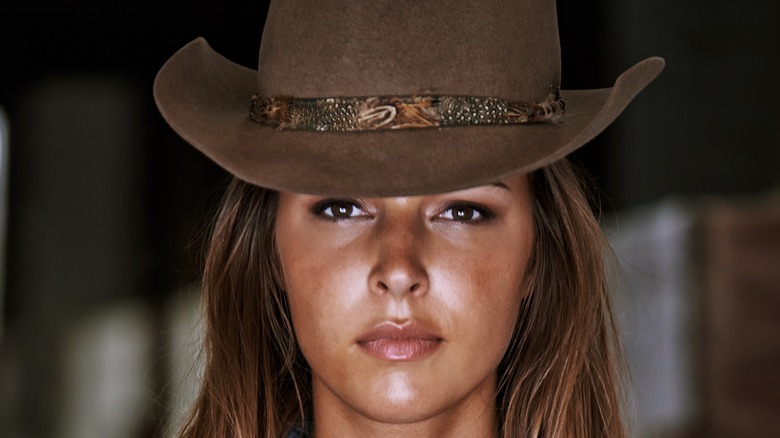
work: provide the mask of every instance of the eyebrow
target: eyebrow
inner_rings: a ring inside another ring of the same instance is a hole
[[[507,190],[511,192],[511,190],[507,185],[502,182],[498,181],[500,182],[494,182],[489,185],[502,188]]]

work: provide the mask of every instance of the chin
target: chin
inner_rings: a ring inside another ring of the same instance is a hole
[[[446,410],[459,397],[450,395],[445,392],[446,387],[437,383],[432,379],[423,379],[424,383],[417,382],[406,373],[398,372],[389,375],[374,384],[372,388],[365,391],[362,395],[371,397],[362,401],[362,408],[355,409],[363,412],[364,416],[378,422],[394,424],[409,424],[429,419]]]
[[[394,401],[387,401],[369,404],[362,413],[363,416],[371,420],[379,423],[400,425],[418,423],[434,417],[445,410],[431,405],[418,400],[416,401],[409,401],[402,403]]]

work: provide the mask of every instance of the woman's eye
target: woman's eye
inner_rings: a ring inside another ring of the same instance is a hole
[[[354,202],[345,200],[337,200],[333,201],[327,201],[319,205],[315,210],[317,213],[329,218],[338,219],[348,219],[363,216],[366,214],[361,208],[361,207]]]
[[[490,217],[486,210],[478,207],[466,204],[456,204],[448,207],[440,216],[441,218],[461,222],[474,222],[484,220]]]

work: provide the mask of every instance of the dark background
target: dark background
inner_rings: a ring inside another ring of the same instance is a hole
[[[60,436],[66,388],[59,370],[68,329],[84,318],[126,301],[139,302],[153,334],[146,349],[149,361],[145,396],[151,401],[134,434],[112,436],[154,436],[167,416],[172,396],[167,349],[172,341],[167,332],[169,300],[199,277],[203,237],[228,175],[175,135],[158,114],[150,92],[155,73],[170,55],[195,37],[204,36],[217,51],[237,63],[254,68],[267,5],[261,2],[187,2],[129,6],[125,4],[98,7],[75,3],[42,4],[7,1],[0,8],[0,104],[10,123],[10,144],[4,293],[0,293],[1,372],[0,430],[13,431],[11,436]],[[674,196],[736,198],[774,193],[780,176],[780,96],[779,5],[773,0],[747,0],[737,7],[727,2],[609,0],[585,1],[559,0],[564,89],[608,87],[627,68],[647,56],[660,55],[668,60],[667,70],[600,136],[572,156],[590,170],[600,192],[604,216],[612,216]]]

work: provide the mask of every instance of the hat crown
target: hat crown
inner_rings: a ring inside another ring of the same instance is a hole
[[[536,102],[545,100],[552,89],[560,85],[560,47],[555,0],[456,0],[446,1],[372,0],[275,0],[270,4],[260,47],[257,93],[264,97],[287,96],[304,98],[358,96],[399,96],[421,94],[491,96],[517,101]]]

